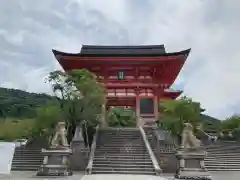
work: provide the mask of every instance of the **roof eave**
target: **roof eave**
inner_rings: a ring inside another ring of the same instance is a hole
[[[58,51],[54,49],[52,49],[52,51],[55,56],[55,57],[60,56],[77,57],[140,57],[138,56],[147,57],[153,57],[153,56],[149,55],[138,55],[140,54],[135,55],[133,54],[129,55],[125,54],[121,55],[117,54],[112,54],[104,55],[98,54],[100,55],[96,54],[88,54],[90,55],[84,54],[84,55],[80,53],[69,53]],[[168,56],[184,55],[187,58],[191,50],[192,49],[188,49],[186,50],[181,51],[177,52],[174,52],[162,54],[154,54],[154,56],[155,57]]]

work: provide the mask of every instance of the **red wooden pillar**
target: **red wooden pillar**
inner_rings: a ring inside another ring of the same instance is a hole
[[[139,126],[141,125],[140,118],[140,101],[139,92],[140,91],[136,90],[136,107],[135,105],[136,109],[136,118],[137,124],[136,122],[137,126]]]
[[[158,96],[159,95],[155,94],[153,99],[154,103],[153,101],[154,105],[154,109],[155,121],[159,120],[158,119],[159,112],[158,111]]]
[[[155,118],[156,121],[159,120],[159,103],[160,91],[157,87],[154,91],[154,104]]]

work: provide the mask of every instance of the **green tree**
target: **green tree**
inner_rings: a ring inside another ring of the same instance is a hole
[[[135,111],[131,109],[117,108],[113,108],[108,112],[108,116],[107,118],[109,126],[116,127],[132,127],[136,126],[136,120]]]
[[[51,136],[54,132],[55,126],[56,125],[58,121],[62,120],[63,116],[63,113],[59,105],[55,103],[52,103],[44,107],[39,108],[37,112],[38,115],[35,121],[34,128],[33,126],[32,132],[32,136],[35,137],[42,136],[47,138]]]
[[[7,118],[3,121],[0,121],[0,139],[3,140],[8,141],[12,141],[16,139],[27,138],[31,135],[32,127],[33,129],[35,121],[33,119],[29,119],[21,120]]]
[[[33,118],[37,116],[37,108],[38,108],[47,104],[48,102],[53,100],[53,97],[45,94],[41,94],[31,93],[15,89],[1,88],[0,89],[0,118],[9,118],[7,117],[23,119],[28,118]]]
[[[160,113],[161,111],[160,120],[160,125],[164,127],[170,131],[174,135],[180,136],[183,128],[183,124],[187,122],[192,124],[195,129],[198,124],[200,119],[200,117],[202,110],[199,102],[194,102],[190,99],[186,97],[184,97],[178,100],[167,100],[160,103]]]
[[[227,120],[222,121],[221,125],[222,127],[222,131],[223,131],[227,132],[237,130],[235,129],[240,129],[240,116],[236,115],[235,115],[231,117],[226,119]]]
[[[65,120],[67,124],[68,134],[68,141],[71,141],[75,132],[76,125],[85,120],[88,126],[92,127],[96,126],[99,122],[99,117],[102,112],[102,104],[105,103],[105,90],[102,84],[97,81],[97,76],[85,69],[80,70],[74,70],[67,73],[59,71],[55,71],[50,73],[48,80],[51,83],[53,91],[55,94],[60,104],[61,109],[64,115]]]

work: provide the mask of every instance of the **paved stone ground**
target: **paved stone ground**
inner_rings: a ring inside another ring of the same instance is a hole
[[[21,171],[21,172],[14,171],[8,176],[0,175],[0,180],[42,180],[55,179],[64,180],[62,179],[67,180],[65,179],[72,180],[80,180],[84,175],[85,174],[80,172],[74,173],[74,175],[67,177],[49,177],[51,178],[47,177],[38,177],[36,176],[36,172],[32,172],[24,171],[26,172]]]
[[[37,173],[33,172],[12,172],[11,175],[8,176],[0,175],[0,180],[29,180],[27,179],[36,180],[40,180],[57,179],[61,180],[65,179],[72,180],[80,180],[84,175],[84,173],[78,172],[74,173],[74,175],[73,176],[65,177],[55,177],[50,178],[44,177],[36,177],[35,174]],[[239,180],[240,178],[240,172],[218,172],[216,173],[211,173],[213,178],[213,180]],[[173,175],[171,174],[164,174],[163,176],[168,179],[171,180],[173,179]],[[115,178],[101,178],[98,180],[113,180],[111,179],[118,180]],[[95,180],[95,179],[88,177],[90,178],[85,178],[82,180]],[[159,180],[162,179],[156,176],[155,176],[154,180],[157,179]],[[146,180],[153,180],[150,176],[149,178],[146,178]],[[143,179],[144,178],[140,178],[136,176],[134,176],[139,180]],[[134,180],[135,178],[130,177],[129,179]],[[126,180],[127,180],[127,178],[121,178]],[[119,177],[121,176],[120,174]]]

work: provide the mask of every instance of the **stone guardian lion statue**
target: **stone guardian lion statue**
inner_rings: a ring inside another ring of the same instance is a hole
[[[193,133],[193,126],[189,123],[184,123],[184,128],[182,132],[181,147],[185,149],[192,148],[196,148],[200,147],[201,143],[201,141],[197,139],[195,135]]]
[[[65,122],[58,122],[58,124],[56,126],[55,133],[53,138],[51,142],[51,144],[53,147],[57,147],[61,146],[64,147],[68,147],[69,145],[66,137],[67,133],[65,126]]]

